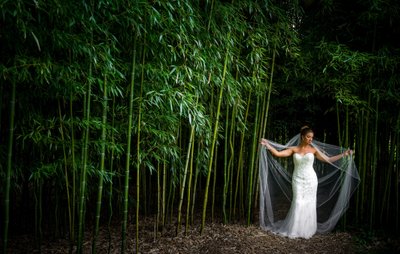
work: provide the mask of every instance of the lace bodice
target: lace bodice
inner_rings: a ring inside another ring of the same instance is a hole
[[[300,168],[312,168],[314,160],[314,154],[312,153],[307,153],[303,155],[298,153],[294,153],[293,158],[295,169]]]

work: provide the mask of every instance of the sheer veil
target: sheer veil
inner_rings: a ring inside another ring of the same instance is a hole
[[[316,159],[314,162],[314,169],[318,178],[317,205],[317,233],[329,233],[335,226],[340,218],[347,209],[351,197],[358,185],[360,180],[352,155],[342,158],[333,163],[322,162]],[[259,174],[260,180],[260,225],[262,229],[274,232],[280,224],[279,222],[285,219],[290,207],[292,196],[291,180],[293,169],[293,158],[276,158],[262,145],[259,164],[260,168]],[[320,142],[314,140],[312,144],[323,156],[331,157],[344,152],[344,148]],[[284,145],[268,140],[269,144],[279,151],[292,146],[297,146],[300,141],[300,133],[291,139],[288,143]]]

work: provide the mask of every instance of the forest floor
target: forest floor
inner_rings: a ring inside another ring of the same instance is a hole
[[[389,237],[383,238],[367,236],[361,233],[349,232],[335,232],[323,235],[318,234],[310,239],[291,239],[263,231],[256,225],[247,226],[242,223],[227,224],[217,223],[207,223],[201,235],[200,232],[200,220],[185,233],[184,222],[179,234],[176,234],[176,227],[172,225],[166,227],[155,238],[154,227],[154,218],[142,218],[140,223],[139,244],[139,253],[188,253],[192,254],[203,253],[221,254],[226,253],[302,253],[391,253],[400,253],[399,238],[395,239]],[[69,243],[67,239],[51,239],[47,237],[42,242],[40,251],[34,247],[34,240],[32,236],[20,236],[10,240],[9,247],[11,254],[26,253],[69,253]],[[121,226],[117,223],[108,231],[105,227],[100,231],[96,247],[97,253],[120,253],[121,243]],[[135,240],[136,231],[134,223],[128,226],[127,235],[126,253],[136,253]],[[91,253],[92,245],[91,230],[86,236],[83,246],[83,253]]]

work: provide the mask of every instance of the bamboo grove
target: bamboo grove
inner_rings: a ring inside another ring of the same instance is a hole
[[[2,0],[0,4],[0,76],[0,153],[2,246],[5,253],[9,239],[22,233],[33,235],[38,249],[44,237],[68,237],[72,249],[83,253],[85,233],[91,228],[91,251],[95,254],[99,229],[119,225],[121,229],[121,253],[127,248],[127,239],[133,238],[139,252],[139,231],[144,217],[155,216],[154,237],[161,237],[165,224],[174,223],[177,235],[195,224],[200,224],[202,234],[206,223],[217,220],[227,223],[243,222],[257,225],[258,199],[258,155],[260,138],[265,137],[284,143],[305,121],[313,125],[318,139],[354,149],[356,162],[362,180],[349,209],[338,228],[348,228],[364,224],[372,232],[383,229],[397,233],[399,228],[399,165],[400,125],[399,46],[393,38],[399,35],[399,4],[394,1],[364,1],[356,4],[343,1],[325,1],[177,0],[173,1],[149,0],[87,0],[83,1],[55,0],[50,1]],[[129,226],[135,225],[136,236],[126,234]]]

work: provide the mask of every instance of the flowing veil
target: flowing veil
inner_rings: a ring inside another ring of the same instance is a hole
[[[342,158],[332,163],[322,162],[316,159],[313,166],[318,178],[317,203],[317,233],[329,233],[335,226],[340,218],[348,207],[349,201],[352,195],[359,184],[360,180],[352,155]],[[262,229],[274,232],[278,229],[280,222],[285,219],[291,205],[292,193],[291,181],[293,169],[293,158],[276,158],[262,145],[259,164],[260,168],[259,174],[260,180],[260,225]],[[319,151],[322,156],[330,157],[341,153],[346,150],[340,147],[320,142],[313,140],[312,146]],[[268,140],[269,144],[279,151],[299,144],[300,140],[300,134],[296,134],[288,143],[284,145]]]

